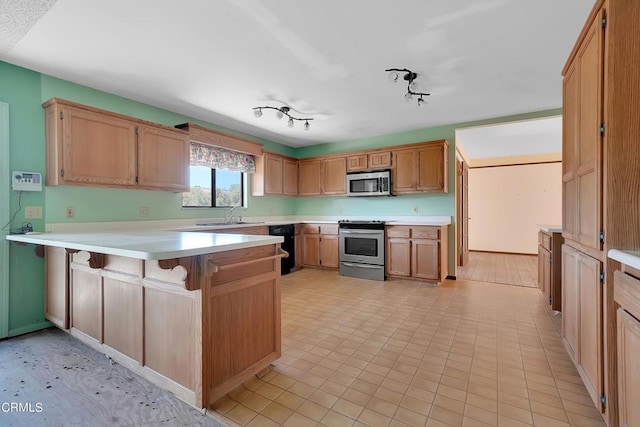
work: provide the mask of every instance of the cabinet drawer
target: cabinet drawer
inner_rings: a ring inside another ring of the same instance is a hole
[[[640,319],[640,280],[630,275],[617,270],[614,273],[614,300],[625,310],[635,317]]]
[[[330,224],[328,225],[320,225],[320,234],[325,235],[338,235],[338,225]]]
[[[551,243],[551,239],[552,241],[551,235],[548,234],[542,231],[539,231],[539,237],[538,235],[539,245],[550,251],[552,246]]]
[[[431,239],[438,240],[440,236],[439,235],[439,228],[435,227],[412,227],[412,238]]]
[[[306,234],[320,234],[320,226],[316,224],[303,224],[303,233]]]
[[[411,236],[411,228],[407,226],[391,226],[386,228],[387,237],[390,238],[410,238]]]

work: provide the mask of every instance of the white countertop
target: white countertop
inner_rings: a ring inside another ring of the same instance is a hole
[[[279,243],[283,242],[283,237],[278,236],[224,234],[193,232],[163,231],[125,231],[123,232],[76,233],[53,233],[8,235],[7,239],[12,241],[59,247],[148,260],[158,260],[206,254]]]
[[[624,250],[612,249],[608,251],[608,257],[631,267],[638,269],[640,269],[640,251],[632,251]]]
[[[562,226],[560,225],[556,225],[538,224],[538,228],[543,231],[550,233],[561,233],[562,231]]]

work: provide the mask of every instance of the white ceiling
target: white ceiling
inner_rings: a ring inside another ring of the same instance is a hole
[[[561,107],[561,69],[592,6],[593,0],[403,0],[399,1],[353,0],[300,1],[296,0],[108,0],[3,0],[0,4],[0,60],[292,146],[333,142]],[[389,83],[385,68],[408,68],[418,73],[416,91],[431,92],[427,105],[419,109],[415,102],[404,102],[405,85]],[[281,106],[287,104],[304,116],[315,118],[308,133],[297,123],[292,130],[267,110],[261,118],[254,118],[251,108],[264,105]]]
[[[456,130],[456,144],[461,146],[468,160],[539,154],[558,153],[562,151],[562,116],[555,116],[546,118],[505,123],[497,125],[481,126]]]

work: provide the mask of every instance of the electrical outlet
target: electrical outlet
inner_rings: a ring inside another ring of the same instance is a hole
[[[73,218],[75,214],[75,208],[73,207],[66,207],[65,210],[65,214],[66,218]]]
[[[28,206],[26,207],[25,208],[25,219],[41,219],[42,217],[42,207],[40,206]]]
[[[148,207],[140,207],[139,210],[139,216],[142,217],[149,217],[150,215],[150,208]]]
[[[417,205],[413,207],[413,211],[414,213],[418,213],[418,209],[419,210]]]

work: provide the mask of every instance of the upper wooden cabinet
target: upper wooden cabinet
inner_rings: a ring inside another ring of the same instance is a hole
[[[393,171],[392,189],[394,194],[422,192],[448,192],[448,144],[447,140],[443,140],[424,144],[413,148],[405,148],[392,151],[393,157],[392,167]]]
[[[184,134],[163,128],[145,125],[140,125],[138,129],[138,171],[139,177],[138,184],[146,188],[152,188],[173,190],[177,192],[189,191],[189,168],[184,166],[190,164],[190,152],[189,143]]]
[[[391,166],[391,151],[386,151],[384,152],[363,153],[347,156],[347,172],[353,172],[371,170],[390,168]]]
[[[251,183],[251,191],[253,196],[273,195],[298,196],[298,162],[297,160],[266,152],[263,155],[256,158],[256,172],[250,175]]]
[[[575,55],[564,70],[563,95],[563,237],[592,249],[601,250],[600,234],[602,230],[602,159],[604,123],[603,111],[604,31],[602,24],[605,12],[603,8],[594,18],[588,26],[584,37],[578,47]]]
[[[345,157],[332,157],[320,159],[316,158],[312,159],[299,160],[299,195],[304,196],[327,195],[340,195],[346,193],[346,179],[347,161]]]
[[[188,191],[189,147],[188,132],[164,126],[54,98],[44,103],[47,156],[47,185],[83,185],[117,187],[159,189],[177,192]]]

